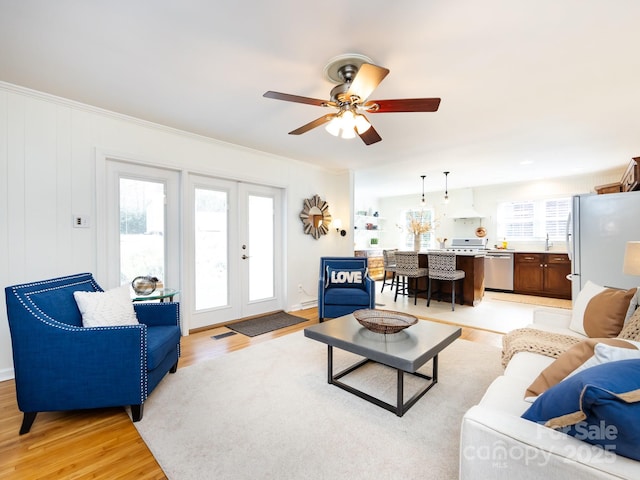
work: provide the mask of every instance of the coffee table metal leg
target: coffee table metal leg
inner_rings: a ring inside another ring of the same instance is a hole
[[[397,392],[396,405],[392,405],[338,380],[356,370],[367,363],[371,362],[376,363],[371,360],[366,358],[359,362],[334,375],[333,370],[333,347],[328,344],[328,354],[327,375],[328,383],[332,384],[355,395],[381,407],[392,412],[401,417],[429,390],[437,383],[437,368],[438,364],[437,355],[433,357],[432,372],[431,377],[418,372],[408,372],[409,374],[431,381],[404,403],[404,371],[397,368]]]
[[[433,383],[437,383],[438,377],[437,373],[438,371],[438,355],[435,355],[433,359],[433,361],[432,368],[433,366],[432,375]]]
[[[430,376],[422,374],[418,372],[411,373],[412,375],[431,381],[424,388],[420,390],[410,399],[402,405],[398,401],[398,410],[397,415],[401,416],[423,396],[437,383],[438,354],[432,358],[432,375]]]
[[[404,372],[398,368],[397,373],[397,393],[396,412],[395,412],[397,416],[403,416],[404,412]]]

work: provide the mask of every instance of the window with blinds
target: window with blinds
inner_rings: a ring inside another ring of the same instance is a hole
[[[548,235],[550,240],[560,241],[564,239],[567,219],[570,210],[571,198],[561,198],[559,199],[546,199],[531,201],[503,202],[498,205],[497,226],[498,238],[506,238],[510,240],[539,240],[544,238]]]

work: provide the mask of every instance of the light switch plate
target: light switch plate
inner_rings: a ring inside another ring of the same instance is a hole
[[[74,228],[89,228],[89,218],[88,216],[80,215],[74,215],[73,218],[73,224]]]

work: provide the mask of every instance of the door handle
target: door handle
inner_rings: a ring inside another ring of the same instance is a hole
[[[249,256],[248,256],[245,254],[243,254],[241,258],[244,260],[245,260],[251,257]]]

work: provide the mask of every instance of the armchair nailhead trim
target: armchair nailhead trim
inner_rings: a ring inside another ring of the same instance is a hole
[[[148,377],[146,369],[147,361],[147,351],[146,346],[148,343],[147,332],[147,328],[145,324],[133,325],[94,327],[78,327],[70,325],[57,321],[49,316],[38,307],[31,298],[34,295],[49,291],[53,291],[72,286],[90,283],[94,290],[99,292],[104,291],[89,274],[82,274],[72,276],[64,277],[15,286],[11,287],[11,291],[24,308],[36,319],[49,326],[59,329],[81,333],[103,330],[136,329],[140,330],[141,335],[140,348],[140,353],[143,360],[140,367],[141,389],[140,403],[142,404],[148,396]],[[40,285],[44,286],[66,280],[80,279],[81,277],[83,280],[24,293],[20,290]]]

